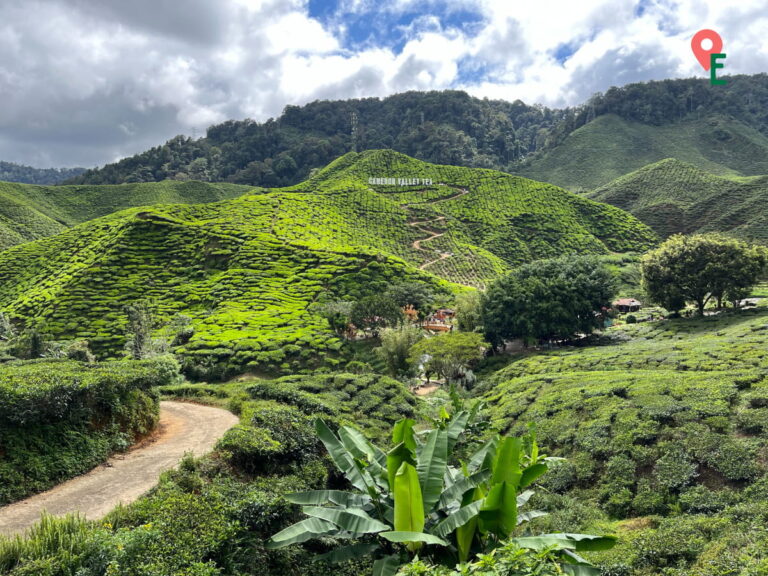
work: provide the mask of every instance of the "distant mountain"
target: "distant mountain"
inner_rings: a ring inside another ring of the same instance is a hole
[[[45,185],[51,185],[58,184],[81,175],[86,172],[86,168],[56,168],[42,169],[6,162],[0,161],[0,181]]]
[[[494,171],[428,164],[389,150],[348,153],[298,186],[268,190],[258,189],[237,198],[209,204],[144,206],[125,210],[81,224],[56,235],[0,251],[0,308],[21,321],[35,317],[52,338],[87,338],[101,355],[117,354],[124,342],[125,305],[138,299],[151,299],[161,320],[179,312],[191,317],[196,334],[177,351],[191,363],[210,362],[227,365],[234,371],[250,368],[294,369],[307,358],[332,354],[341,344],[311,303],[328,299],[355,299],[378,292],[399,281],[419,281],[445,292],[460,289],[457,284],[480,286],[521,262],[568,253],[605,254],[645,250],[658,240],[650,229],[628,213],[552,186]],[[167,184],[145,184],[150,188]]]
[[[693,147],[685,161],[693,162],[692,153],[740,173],[751,157],[736,150],[733,166],[728,157],[743,137],[752,142],[756,133],[768,138],[768,74],[729,77],[727,86],[711,86],[707,79],[685,79],[633,84],[598,93],[580,106],[559,110],[513,102],[479,99],[458,91],[410,92],[387,97],[337,101],[318,101],[301,107],[288,105],[281,116],[262,123],[232,120],[209,128],[206,137],[195,140],[180,136],[146,152],[86,173],[70,181],[74,183],[109,184],[177,179],[225,181],[270,187],[292,185],[307,178],[312,170],[349,151],[390,148],[426,161],[461,166],[491,168],[551,181],[573,189],[591,189],[643,165],[675,154],[659,143],[668,135],[673,135],[680,155]],[[577,135],[578,130],[610,115],[621,120],[614,134],[610,118]],[[615,165],[605,164],[605,154],[617,148],[624,151]],[[696,135],[710,137],[716,141],[697,152]],[[643,162],[622,167],[632,153],[644,154]],[[578,167],[569,162],[567,171],[559,169],[561,161],[573,157],[581,159]],[[643,150],[648,141],[652,144],[650,153]],[[728,142],[728,133],[737,138],[733,144]],[[717,127],[706,124],[714,117]],[[691,132],[691,138],[676,137]],[[754,141],[758,149],[765,143]]]
[[[587,195],[592,199],[614,205],[630,212],[647,224],[663,237],[675,233],[720,232],[756,242],[768,243],[768,176],[738,177],[721,177],[675,159],[666,159],[621,177]],[[764,164],[768,159],[762,158]]]
[[[529,178],[547,181],[574,191],[592,190],[634,170],[666,158],[675,158],[712,173],[727,176],[768,174],[768,136],[734,118],[718,115],[657,126],[623,119],[611,113],[600,117],[571,133],[557,146],[542,152],[516,171]]]
[[[229,184],[216,184],[196,182],[179,182],[170,181],[150,184],[126,184],[114,186],[40,186],[16,183],[0,182],[0,250],[24,242],[52,235],[64,230],[68,227],[130,207],[163,203],[198,203],[213,202],[238,196],[252,189],[252,187]]]

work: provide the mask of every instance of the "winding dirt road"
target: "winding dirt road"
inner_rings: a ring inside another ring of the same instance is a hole
[[[90,519],[100,519],[121,502],[126,504],[136,500],[155,485],[161,473],[176,466],[186,452],[191,452],[199,456],[211,450],[219,438],[230,428],[238,423],[238,417],[223,409],[182,402],[162,401],[161,405],[159,432],[155,438],[126,453],[116,455],[86,474],[68,481],[48,491],[0,508],[0,534],[16,534],[22,532],[38,521],[42,510],[54,515],[78,512]]]

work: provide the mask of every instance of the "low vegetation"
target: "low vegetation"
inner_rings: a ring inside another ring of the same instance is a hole
[[[768,186],[768,178],[764,176],[741,177],[716,175],[698,167],[672,158],[668,158],[641,168],[609,183],[588,194],[589,198],[614,205],[630,212],[654,229],[663,238],[679,233],[685,234],[717,232],[749,241],[764,243],[768,242],[764,200]]]
[[[62,481],[87,471],[107,458],[113,451],[125,449],[154,430],[158,417],[158,398],[155,386],[171,383],[178,374],[178,366],[173,359],[162,358],[151,361],[91,364],[69,361],[45,361],[13,362],[0,366],[0,506],[46,489]]]

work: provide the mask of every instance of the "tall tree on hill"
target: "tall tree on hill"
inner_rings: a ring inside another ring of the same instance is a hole
[[[701,316],[710,301],[715,300],[720,307],[725,300],[737,301],[746,296],[751,288],[756,284],[765,269],[768,258],[764,247],[750,246],[744,242],[712,234],[688,236],[673,235],[658,248],[646,254],[641,261],[642,284],[650,299],[671,311],[678,311],[688,302],[694,303]]]
[[[580,334],[588,334],[602,326],[601,310],[609,306],[616,290],[614,275],[594,257],[582,256],[567,256],[560,258],[536,262],[523,266],[493,283],[484,295],[482,301],[482,318],[486,339],[495,346],[500,346],[506,340],[523,338],[526,342],[569,339]]]

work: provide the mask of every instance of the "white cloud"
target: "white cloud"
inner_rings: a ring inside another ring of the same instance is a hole
[[[632,81],[705,75],[689,50],[692,33],[705,26],[718,30],[724,38],[727,73],[754,73],[768,70],[768,18],[762,1],[748,0],[730,6],[711,0],[703,4],[694,0],[547,0],[531,3],[502,0],[462,0],[458,2],[399,0],[382,4],[368,0],[342,0],[335,16],[322,21],[310,17],[306,0],[103,0],[0,0],[0,159],[39,164],[96,164],[146,149],[178,133],[202,132],[210,123],[249,116],[261,121],[280,113],[286,104],[302,104],[315,99],[380,96],[411,89],[463,88],[476,95],[557,106],[579,104],[595,92]],[[352,49],[348,41],[350,13],[379,33],[390,29],[402,39],[397,50],[365,42]],[[471,27],[460,26],[455,19],[464,11],[478,15]],[[421,14],[405,25],[397,17],[417,11]],[[563,62],[556,57],[557,50],[570,53]]]

